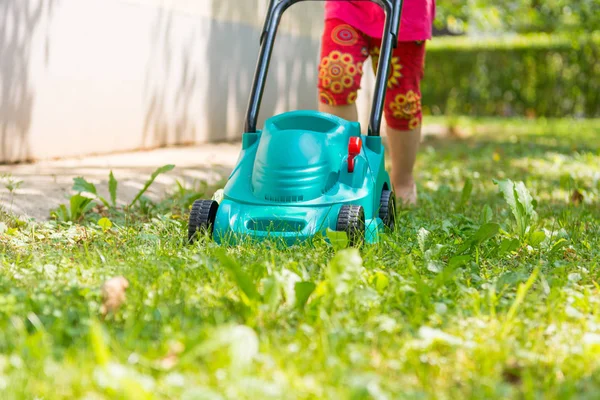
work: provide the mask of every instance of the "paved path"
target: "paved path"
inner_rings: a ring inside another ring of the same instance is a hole
[[[137,152],[73,159],[39,162],[31,164],[9,165],[0,165],[0,209],[25,217],[46,220],[50,218],[50,210],[64,203],[68,203],[68,199],[72,193],[73,178],[80,176],[95,184],[102,195],[108,198],[108,176],[111,169],[118,182],[118,199],[120,203],[131,201],[155,169],[166,164],[173,164],[177,167],[169,173],[159,176],[146,195],[151,198],[158,199],[174,188],[178,179],[189,187],[200,182],[216,183],[227,178],[237,159],[241,147],[238,143],[226,144],[209,144],[193,147],[169,148],[143,152]],[[12,195],[6,188],[7,179],[6,174],[10,175],[12,179],[24,182]]]

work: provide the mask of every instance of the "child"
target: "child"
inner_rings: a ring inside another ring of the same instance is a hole
[[[384,113],[387,124],[388,145],[392,164],[391,179],[398,200],[407,205],[415,205],[417,200],[416,186],[412,175],[421,135],[421,101],[420,82],[423,77],[425,53],[425,41],[431,38],[432,25],[435,14],[435,0],[404,0],[401,21],[398,46],[394,51],[388,83]],[[385,19],[385,14],[382,8],[374,2],[362,0],[330,0],[325,3],[325,26],[322,38],[321,60],[319,68],[319,110],[353,121],[358,119],[355,102],[360,88],[364,63],[370,55],[374,71],[376,71]]]

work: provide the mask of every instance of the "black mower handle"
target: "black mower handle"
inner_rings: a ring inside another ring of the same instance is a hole
[[[403,0],[362,0],[375,2],[383,8],[386,16],[378,67],[368,133],[369,136],[379,136],[389,73],[393,49],[397,47],[399,29]],[[256,132],[258,114],[264,91],[269,66],[278,26],[283,13],[294,4],[303,1],[316,1],[314,0],[270,0],[266,18],[260,41],[260,52],[250,97],[246,120],[245,132],[252,133]]]

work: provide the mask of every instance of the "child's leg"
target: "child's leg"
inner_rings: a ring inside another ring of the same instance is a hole
[[[420,83],[423,77],[423,72],[425,52],[425,44],[413,42],[400,42],[394,52],[386,99],[385,114],[387,125],[388,148],[390,155],[392,167],[390,175],[397,199],[408,205],[414,205],[417,201],[416,187],[413,175],[413,171],[420,142],[422,117]],[[376,66],[378,52],[376,47],[372,55],[373,61]]]
[[[399,201],[405,205],[416,205],[417,201],[417,195],[416,186],[413,175],[413,170],[421,138],[421,125],[417,128],[405,131],[394,129],[388,126],[387,132],[388,146],[392,167],[390,176],[396,197]]]
[[[321,61],[319,67],[319,80],[318,84],[319,94],[319,110],[332,114],[351,121],[358,121],[358,115],[355,103],[360,86],[363,70],[363,65],[369,55],[367,40],[362,33],[341,21],[334,19],[327,19],[325,23],[321,46]]]

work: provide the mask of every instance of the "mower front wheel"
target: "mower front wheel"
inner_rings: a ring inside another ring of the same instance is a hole
[[[363,242],[365,235],[365,216],[363,206],[345,205],[341,207],[341,208],[337,218],[336,231],[340,232],[344,232],[348,235],[349,245],[352,247],[356,246]]]
[[[391,231],[395,231],[396,217],[396,207],[395,196],[393,191],[387,190],[383,190],[381,195],[380,202],[379,216],[383,223],[385,227]]]
[[[216,201],[210,200],[196,200],[193,205],[190,213],[188,227],[188,243],[192,243],[195,241],[197,233],[203,234],[207,233],[212,237],[215,220],[219,205]]]

